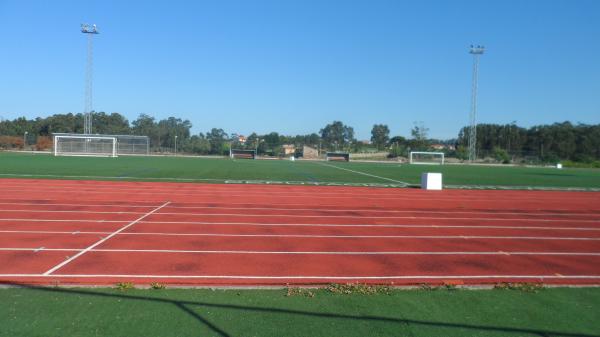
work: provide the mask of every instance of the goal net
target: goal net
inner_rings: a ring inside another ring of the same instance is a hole
[[[240,159],[255,159],[256,155],[256,151],[254,150],[233,149],[230,149],[230,158],[235,159],[235,158]]]
[[[87,144],[81,139],[88,139],[87,143],[103,143],[100,139],[104,139],[105,144],[107,139],[116,139],[116,156],[125,155],[149,155],[150,151],[150,142],[148,136],[128,135],[96,134],[55,133],[53,135],[54,143],[59,145],[64,144],[66,150],[70,148],[77,151],[64,151],[65,152],[75,152],[81,155],[106,155],[104,150],[100,152],[103,154],[96,154],[97,151],[94,150],[94,145],[87,149],[82,145]],[[76,149],[80,143],[79,150]]]
[[[117,139],[114,137],[99,136],[83,135],[54,135],[54,156],[98,156],[117,157]]]
[[[442,165],[444,164],[444,152],[423,152],[413,151],[415,152],[410,152],[410,156],[409,161],[410,164],[429,164],[433,165],[437,164]]]

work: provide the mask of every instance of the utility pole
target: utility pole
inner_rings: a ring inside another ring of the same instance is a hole
[[[85,78],[85,97],[84,120],[84,134],[92,134],[92,125],[93,103],[93,36],[99,34],[99,33],[95,24],[90,25],[88,24],[81,24],[81,32],[87,35],[87,56]]]
[[[476,133],[477,123],[477,98],[478,80],[479,62],[480,56],[484,53],[485,49],[484,46],[479,45],[475,46],[471,45],[469,53],[473,55],[472,89],[471,106],[470,114],[469,118],[470,122],[469,137],[469,162],[473,162],[476,158],[476,151],[477,137]]]

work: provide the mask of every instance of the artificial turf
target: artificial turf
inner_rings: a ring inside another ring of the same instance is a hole
[[[393,163],[337,162],[273,160],[234,160],[219,158],[159,157],[124,157],[112,158],[90,157],[56,157],[48,155],[38,155],[14,153],[0,153],[0,177],[36,177],[47,178],[148,180],[221,182],[229,180],[254,180],[287,182],[332,183],[399,184],[403,183],[418,184],[421,172],[443,172],[445,185],[487,186],[491,185],[521,187],[600,188],[600,169],[565,169],[499,166],[439,165],[413,165]]]
[[[600,336],[600,288],[553,288],[530,292],[514,290],[393,290],[388,293],[346,295],[322,290],[305,291],[293,296],[286,296],[286,290],[279,290],[139,289],[122,290],[93,288],[8,288],[0,289],[0,336],[12,337],[25,336],[80,336],[143,337],[180,336],[342,336],[553,336]]]

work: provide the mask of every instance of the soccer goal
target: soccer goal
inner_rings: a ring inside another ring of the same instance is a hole
[[[415,152],[410,152],[410,156],[409,161],[410,164],[428,164],[433,165],[437,164],[442,165],[444,164],[444,152],[425,152],[413,151]]]
[[[230,158],[235,159],[255,159],[256,155],[256,151],[254,150],[233,149],[230,149]]]
[[[350,156],[349,153],[343,152],[327,152],[326,155],[326,160],[329,161],[348,161],[350,160]]]
[[[99,136],[83,135],[54,135],[54,156],[94,156],[117,157],[117,139],[114,137]]]

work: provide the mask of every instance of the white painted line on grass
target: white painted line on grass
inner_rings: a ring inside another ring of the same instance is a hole
[[[147,217],[153,214],[169,204],[171,202],[165,202],[165,203],[124,226],[102,239],[91,245],[77,254],[70,258],[55,266],[44,273],[44,275],[49,275],[76,259],[82,255],[96,247],[109,239],[114,236],[132,226]]]
[[[393,182],[405,185],[406,186],[410,185],[410,183],[389,178],[379,176],[363,172],[350,169],[346,168],[344,168],[333,165],[322,163],[317,163],[323,166],[325,166],[347,171],[358,174],[376,178]]]

